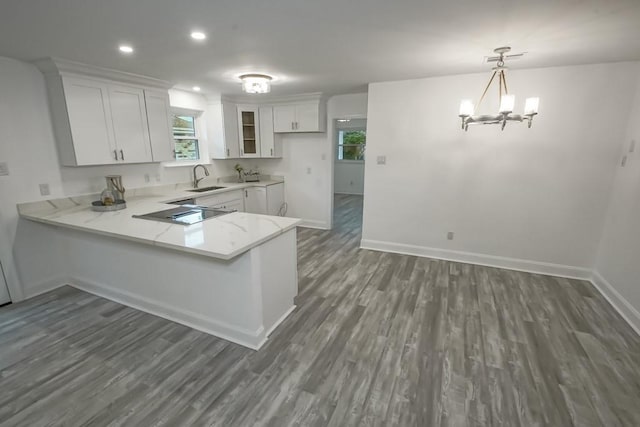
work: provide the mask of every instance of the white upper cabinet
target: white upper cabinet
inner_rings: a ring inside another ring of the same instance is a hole
[[[274,119],[274,132],[279,133],[312,132],[324,132],[326,119],[322,102],[320,100],[294,104],[282,105],[274,105],[273,109]]]
[[[296,118],[294,105],[281,105],[273,107],[273,114],[274,132],[278,133],[295,132],[295,124]]]
[[[108,164],[141,163],[172,159],[172,140],[170,124],[170,111],[168,105],[168,83],[158,80],[62,60],[47,59],[35,63],[45,75],[49,97],[51,115],[61,163],[66,166],[104,165]]]
[[[109,94],[114,133],[117,149],[121,162],[128,163],[141,163],[153,161],[150,142],[146,109],[143,89],[112,85],[109,89]]]
[[[259,113],[260,125],[259,129],[261,153],[261,157],[266,158],[278,158],[282,157],[282,147],[280,135],[274,134],[274,130],[273,107],[259,107]]]
[[[154,162],[167,161],[171,161],[175,159],[174,150],[174,143],[172,131],[171,114],[169,96],[167,92],[145,89],[144,93],[148,124],[149,135],[151,146],[152,157]]]
[[[255,106],[238,105],[237,109],[238,121],[238,131],[240,147],[240,157],[248,158],[257,157],[261,157],[260,136],[260,125],[259,108]]]
[[[54,125],[61,130],[62,135],[57,135],[58,139],[62,138],[73,144],[65,144],[64,152],[61,147],[61,157],[64,165],[99,165],[119,162],[113,130],[108,86],[101,82],[79,78],[66,77],[58,81],[60,85],[56,86],[56,92],[62,97],[61,102],[66,101],[66,116],[59,110],[55,111],[59,113],[53,117]]]
[[[219,159],[240,158],[240,150],[238,132],[238,123],[237,108],[235,104],[227,101],[222,101],[222,103],[216,104],[209,104],[207,108],[207,130],[211,143],[211,153],[213,159]]]

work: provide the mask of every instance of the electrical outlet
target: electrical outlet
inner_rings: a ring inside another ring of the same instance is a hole
[[[312,169],[311,167],[307,167],[307,174],[311,174],[312,170]]]
[[[380,165],[385,165],[386,163],[386,156],[377,156],[377,164]]]
[[[321,158],[322,160],[326,160],[326,154],[323,153],[321,156]]]
[[[144,177],[144,179],[145,183],[149,183],[150,182],[150,178],[149,174],[145,174]]]
[[[50,191],[49,184],[43,183],[44,184],[39,184],[39,187],[40,193],[43,197],[44,196],[50,195]]]
[[[5,162],[0,162],[0,176],[5,176],[9,175],[9,171],[8,164]]]
[[[453,240],[454,238],[454,232],[450,231],[447,234],[447,239],[449,240]]]

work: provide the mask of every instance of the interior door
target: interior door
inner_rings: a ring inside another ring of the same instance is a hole
[[[1,263],[0,266],[0,305],[5,304],[11,301],[6,282],[3,269]]]
[[[144,97],[144,93],[142,89],[121,86],[111,86],[109,92],[114,132],[120,162],[127,163],[138,163],[151,162],[152,158],[149,134]]]

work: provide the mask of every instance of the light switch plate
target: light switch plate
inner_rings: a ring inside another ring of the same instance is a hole
[[[0,162],[0,176],[5,176],[9,175],[9,171],[8,164],[5,162]]]
[[[377,164],[380,165],[385,165],[386,163],[386,156],[377,156]]]
[[[450,231],[447,234],[447,239],[449,240],[453,240],[454,238],[454,232]]]

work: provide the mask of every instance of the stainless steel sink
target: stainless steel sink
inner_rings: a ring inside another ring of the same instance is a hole
[[[199,193],[204,192],[221,189],[226,188],[227,187],[221,186],[211,186],[209,187],[198,188],[189,190],[186,191]]]

